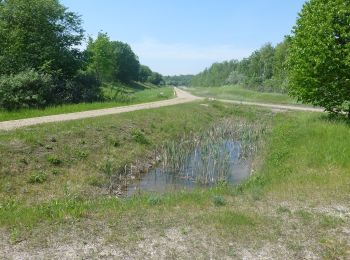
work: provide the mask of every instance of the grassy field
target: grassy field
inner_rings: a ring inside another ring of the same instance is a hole
[[[137,91],[130,89],[121,95],[117,96],[113,101],[101,102],[88,103],[72,104],[67,104],[59,106],[48,107],[44,109],[24,109],[17,111],[8,111],[0,110],[0,122],[3,121],[19,119],[35,117],[53,115],[67,113],[77,112],[121,106],[156,101],[168,99],[173,98],[173,89],[169,87],[165,87],[161,88],[153,88],[142,90]],[[104,95],[110,96],[116,92],[106,88],[104,90]]]
[[[346,259],[350,256],[350,159],[349,124],[341,121],[331,121],[321,114],[298,113],[273,113],[269,111],[211,102],[205,104],[195,103],[84,120],[35,126],[10,132],[0,132],[0,233],[0,258],[34,256],[42,258],[60,255],[69,258],[79,255],[90,258],[106,257],[155,258],[177,259],[182,258],[240,258],[256,259],[260,258],[295,259],[307,258]],[[236,187],[222,184],[207,190],[162,194],[147,194],[125,199],[115,197],[106,190],[110,169],[117,171],[129,162],[139,165],[155,160],[157,147],[165,140],[176,140],[185,133],[204,131],[211,124],[223,118],[249,122],[261,120],[270,126],[264,138],[264,144],[254,162],[254,173],[247,181]]]
[[[190,88],[186,89],[193,94],[198,96],[207,97],[211,97],[219,99],[235,100],[242,101],[261,102],[265,103],[286,104],[297,104],[297,101],[285,94],[273,93],[260,92],[251,90],[238,86],[224,86],[222,87],[215,87],[201,88],[203,87]]]

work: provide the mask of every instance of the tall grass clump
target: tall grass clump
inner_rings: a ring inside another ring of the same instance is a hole
[[[164,142],[162,149],[162,162],[163,170],[177,174],[181,177],[203,184],[215,184],[221,182],[228,182],[231,175],[234,170],[234,166],[243,162],[249,162],[257,151],[260,146],[262,138],[260,137],[267,131],[267,124],[263,122],[253,123],[249,123],[242,121],[237,121],[230,119],[225,119],[215,124],[207,131],[201,134],[187,136],[183,136],[180,140]]]

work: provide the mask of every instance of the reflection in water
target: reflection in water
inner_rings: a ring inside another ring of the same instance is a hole
[[[181,172],[176,172],[176,173],[160,167],[153,169],[126,187],[126,194],[129,196],[137,193],[146,192],[155,192],[159,193],[173,191],[189,190],[195,187],[209,187],[218,182],[219,181],[225,181],[231,184],[237,184],[249,176],[251,164],[249,160],[240,160],[240,143],[229,140],[227,140],[219,145],[218,154],[214,157],[207,155],[212,153],[196,148],[186,159]],[[206,177],[205,181],[202,180]],[[219,160],[216,158],[222,158]]]

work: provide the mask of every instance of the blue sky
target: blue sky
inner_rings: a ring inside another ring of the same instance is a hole
[[[129,43],[143,64],[148,65],[152,70],[160,72],[164,75],[185,74],[195,74],[210,66],[213,62],[234,59],[240,59],[249,56],[251,52],[268,42],[275,44],[283,40],[284,36],[290,33],[305,0],[103,0],[99,1],[93,0],[61,0],[62,4],[66,6],[72,11],[79,13],[84,21],[83,26],[87,34],[95,38],[99,31],[107,32],[111,39]]]

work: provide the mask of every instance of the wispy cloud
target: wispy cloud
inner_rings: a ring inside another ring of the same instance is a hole
[[[152,69],[158,71],[163,74],[178,74],[197,73],[209,66],[214,62],[235,59],[241,59],[250,55],[253,49],[243,48],[239,48],[232,45],[221,45],[201,46],[179,43],[173,43],[169,44],[160,42],[152,39],[148,39],[141,42],[131,44],[131,46],[135,52],[139,57],[141,62],[152,67]]]

